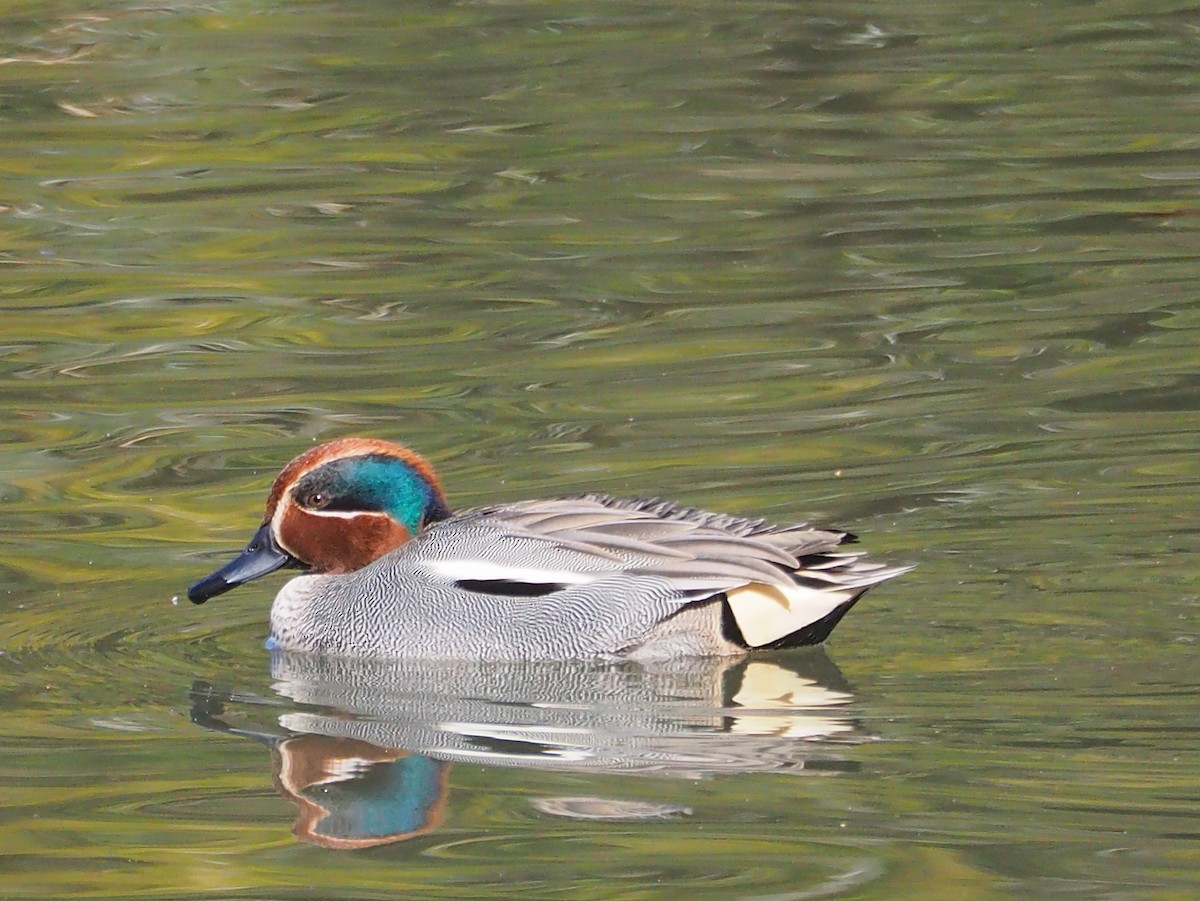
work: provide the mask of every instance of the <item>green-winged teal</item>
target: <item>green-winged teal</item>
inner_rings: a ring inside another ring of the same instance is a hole
[[[196,604],[284,566],[307,571],[281,588],[271,609],[269,647],[349,656],[495,659],[638,658],[740,654],[755,648],[777,648],[820,643],[867,589],[908,570],[867,561],[861,552],[842,550],[852,535],[800,526],[782,526],[689,508],[658,499],[617,499],[602,494],[501,504],[452,513],[430,464],[408,448],[383,440],[346,438],[314,447],[290,462],[273,483],[261,527],[239,557],[191,587],[187,595]]]

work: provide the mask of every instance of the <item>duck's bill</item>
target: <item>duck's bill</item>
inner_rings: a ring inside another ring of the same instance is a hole
[[[271,533],[270,524],[266,523],[258,530],[243,552],[231,562],[191,586],[188,590],[188,599],[195,604],[201,604],[209,599],[224,593],[243,583],[267,574],[290,564],[296,565],[295,559],[276,544]]]

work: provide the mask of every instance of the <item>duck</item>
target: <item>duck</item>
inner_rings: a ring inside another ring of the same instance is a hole
[[[259,528],[240,555],[188,588],[188,598],[196,605],[283,568],[303,571],[282,586],[270,607],[268,650],[364,658],[437,658],[471,660],[572,659],[655,660],[691,656],[728,656],[821,643],[867,590],[912,568],[879,563],[846,546],[858,540],[851,533],[799,525],[780,526],[649,497],[618,498],[602,493],[510,502],[452,511],[433,465],[407,446],[376,438],[349,437],[314,446],[290,461],[273,481]]]

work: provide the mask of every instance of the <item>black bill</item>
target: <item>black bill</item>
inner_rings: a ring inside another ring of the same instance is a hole
[[[295,566],[297,561],[277,545],[271,533],[270,523],[266,523],[258,530],[243,552],[232,561],[188,588],[188,598],[195,604],[201,604],[211,598],[224,593],[243,583],[267,574],[290,564]]]

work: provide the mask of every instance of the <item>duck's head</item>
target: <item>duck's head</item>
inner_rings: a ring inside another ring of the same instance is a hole
[[[190,587],[188,597],[196,605],[250,580],[284,567],[301,568],[315,574],[336,574],[349,572],[364,566],[415,536],[425,525],[450,516],[441,485],[428,462],[405,446],[376,439],[346,438],[316,446],[292,460],[277,477],[269,495],[262,525],[240,556]]]

